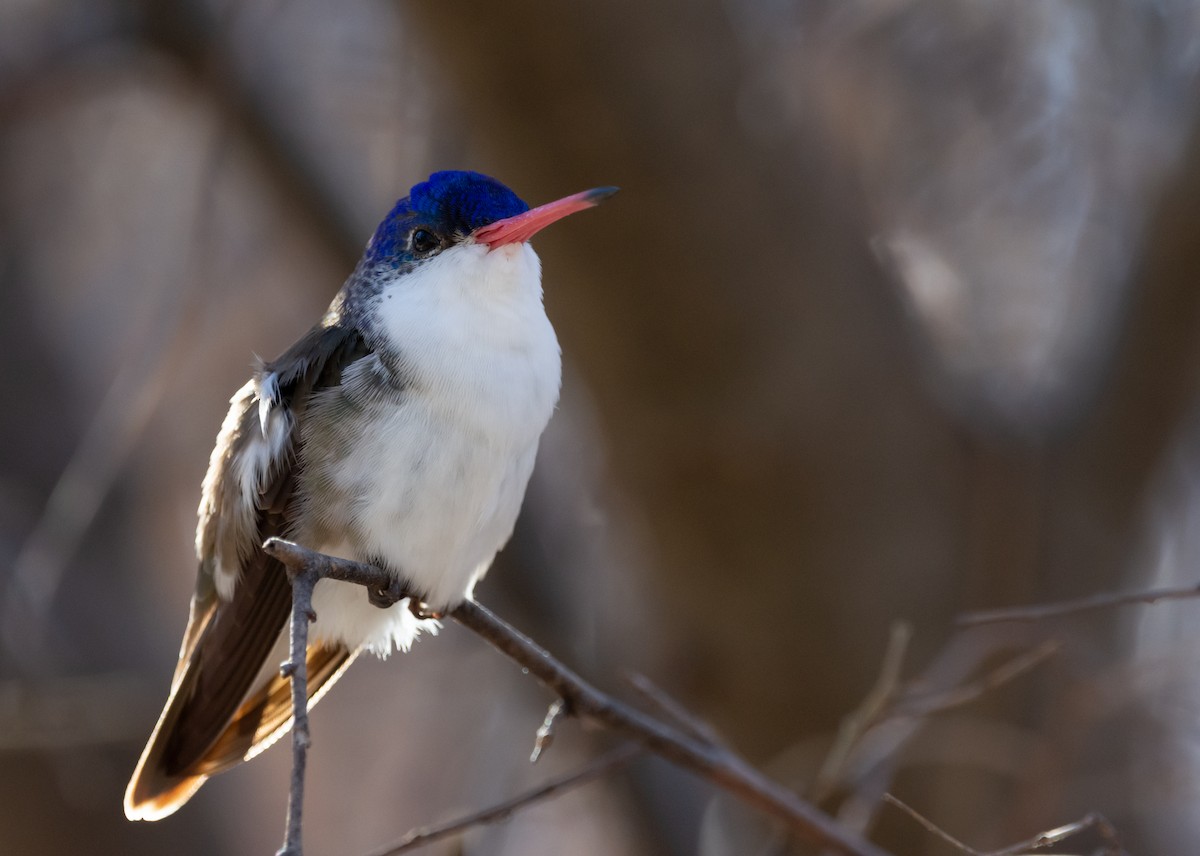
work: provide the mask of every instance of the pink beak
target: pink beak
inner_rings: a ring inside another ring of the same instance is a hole
[[[528,241],[538,232],[550,224],[571,214],[594,207],[618,191],[617,187],[601,187],[571,195],[508,218],[496,221],[475,231],[474,236],[476,242],[484,244],[493,249],[506,245]]]

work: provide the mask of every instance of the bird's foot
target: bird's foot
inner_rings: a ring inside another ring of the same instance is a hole
[[[408,608],[415,617],[422,620],[442,618],[443,613],[432,609],[410,590],[404,580],[393,578],[386,588],[380,587],[367,587],[367,594],[370,603],[378,608],[386,609],[405,599],[409,601]]]
[[[427,620],[432,619],[439,620],[443,618],[444,614],[442,611],[434,610],[425,603],[414,597],[410,599],[409,605],[409,609],[413,616],[420,620]]]
[[[369,602],[376,607],[384,609],[388,608],[400,601],[407,598],[414,598],[405,583],[398,579],[393,579],[386,588],[378,587],[368,587],[367,591]]]

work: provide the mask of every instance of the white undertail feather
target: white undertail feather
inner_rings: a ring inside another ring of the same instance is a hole
[[[341,642],[362,646],[380,657],[386,657],[396,650],[407,652],[421,631],[435,636],[442,625],[435,619],[418,619],[409,608],[406,600],[386,609],[377,608],[369,603],[361,587],[328,580],[320,580],[314,589],[312,604],[318,618],[310,629],[310,644]],[[320,552],[343,558],[356,558],[355,551],[345,544],[321,546]],[[286,641],[286,632],[280,638]]]

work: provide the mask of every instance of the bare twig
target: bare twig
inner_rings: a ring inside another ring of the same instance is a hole
[[[310,566],[295,568],[289,565],[287,569],[292,588],[292,605],[289,659],[281,668],[281,674],[290,679],[294,721],[293,726],[293,765],[290,786],[287,821],[284,846],[277,852],[277,856],[302,856],[302,814],[307,751],[311,743],[308,715],[307,690],[307,639],[309,622],[317,620],[312,608],[312,596],[319,574]]]
[[[903,746],[913,738],[931,716],[971,702],[1029,671],[1057,651],[1060,643],[1049,638],[984,672],[980,678],[968,680],[1006,637],[1013,635],[1010,629],[994,628],[960,635],[919,678],[901,684],[903,661],[910,634],[907,624],[895,623],[878,679],[858,709],[846,717],[814,783],[805,795],[820,806],[840,791],[846,795],[838,807],[837,818],[850,829],[866,830],[901,763]]]
[[[679,702],[644,675],[637,673],[630,673],[624,676],[630,686],[638,692],[640,696],[676,722],[689,735],[711,746],[724,748],[724,743],[720,736],[712,726],[689,711]]]
[[[536,803],[548,800],[609,774],[622,767],[644,753],[644,748],[633,744],[627,744],[599,758],[576,772],[554,779],[534,789],[491,807],[462,817],[437,827],[423,827],[412,830],[397,842],[373,852],[370,856],[397,856],[463,832],[472,827],[504,821],[517,811]]]
[[[118,480],[167,390],[176,382],[180,366],[194,342],[193,319],[199,302],[201,271],[214,218],[216,177],[222,151],[221,140],[215,137],[206,142],[206,152],[193,177],[194,192],[182,194],[200,200],[190,215],[193,236],[184,253],[175,254],[181,264],[168,274],[179,283],[162,289],[156,305],[148,297],[145,304],[153,310],[137,321],[141,328],[130,338],[139,345],[120,368],[61,472],[35,523],[21,545],[0,596],[0,643],[7,658],[26,674],[44,673],[50,609],[76,554]]]
[[[891,716],[925,716],[946,711],[971,702],[1026,673],[1062,649],[1062,642],[1051,638],[1031,649],[1021,653],[987,673],[979,680],[941,693],[918,695],[908,695],[898,703]]]
[[[1151,604],[1166,600],[1190,599],[1200,597],[1200,583],[1192,586],[1154,589],[1121,593],[1102,593],[1071,600],[1018,607],[976,611],[962,614],[956,620],[957,626],[964,627],[1003,622],[1031,622],[1128,605]]]
[[[535,743],[529,759],[531,764],[536,764],[544,751],[550,747],[554,740],[557,725],[560,719],[569,714],[569,707],[563,699],[559,698],[552,702],[541,725],[535,735]]]
[[[475,601],[466,601],[449,615],[517,662],[545,685],[569,701],[576,715],[608,727],[633,739],[667,760],[698,773],[746,802],[786,823],[799,838],[839,853],[883,853],[876,846],[848,833],[827,816],[786,788],[771,780],[734,753],[701,743],[597,690],[522,634]]]
[[[1103,815],[1093,812],[1076,821],[1043,832],[1024,840],[997,850],[980,851],[959,840],[908,805],[888,792],[884,797],[884,801],[902,810],[929,832],[969,856],[1014,856],[1047,847],[1095,828],[1104,843],[1107,856],[1119,856],[1125,852],[1120,843],[1115,829]]]
[[[811,789],[810,797],[819,804],[832,793],[841,777],[841,773],[863,734],[884,718],[898,693],[903,662],[912,633],[911,627],[905,622],[896,621],[892,624],[887,648],[884,655],[879,677],[858,708],[842,720],[837,737],[824,762]]]
[[[848,831],[788,789],[770,779],[733,752],[701,742],[597,690],[546,651],[478,603],[469,599],[450,612],[449,616],[509,657],[568,703],[574,715],[605,726],[628,737],[667,760],[703,776],[749,804],[785,823],[797,837],[832,852],[862,856],[883,856],[884,850]],[[330,578],[378,589],[390,589],[394,580],[384,571],[373,566],[322,555],[274,537],[263,546],[266,551],[289,567],[313,574],[312,578]],[[292,690],[298,719],[306,705],[305,697]],[[303,657],[295,665],[303,669]]]
[[[905,803],[889,793],[884,793],[884,801],[902,810],[924,828],[932,834],[946,842],[956,849],[974,856],[984,856],[980,852],[959,840]]]

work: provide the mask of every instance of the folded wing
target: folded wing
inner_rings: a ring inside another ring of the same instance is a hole
[[[288,536],[295,511],[293,487],[304,458],[299,429],[313,392],[340,383],[342,370],[371,352],[359,333],[332,320],[313,329],[278,359],[262,366],[256,377],[236,394],[217,440],[203,488],[197,542],[200,564],[197,585],[169,698],[125,793],[125,814],[131,819],[154,820],[173,813],[211,776],[252,757],[291,728],[290,686],[277,672],[286,655],[285,632],[290,610],[290,587],[283,567],[260,549],[269,536]],[[307,653],[310,703],[316,703],[358,653],[339,645],[310,645]]]

